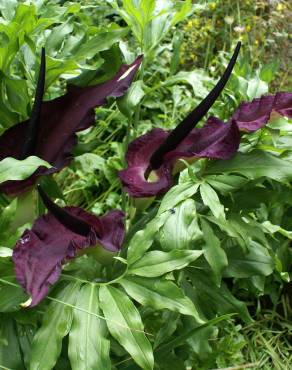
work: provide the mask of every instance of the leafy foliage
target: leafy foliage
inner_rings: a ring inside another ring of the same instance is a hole
[[[199,22],[211,9],[214,22],[221,19],[223,11],[216,2],[199,2],[195,5],[188,1],[107,0],[99,3],[84,0],[79,2],[40,1],[31,5],[16,1],[5,1],[1,5],[0,46],[0,133],[29,116],[35,84],[36,60],[41,46],[45,44],[48,55],[46,86],[46,101],[64,94],[65,82],[81,86],[105,81],[115,73],[122,61],[130,64],[139,52],[145,55],[139,75],[125,96],[96,109],[96,126],[77,134],[79,141],[72,164],[54,177],[41,178],[42,187],[61,204],[75,204],[99,215],[112,208],[119,208],[127,212],[127,235],[121,253],[105,264],[93,254],[84,255],[65,264],[60,279],[50,291],[50,295],[35,308],[26,309],[21,306],[28,298],[15,279],[11,257],[13,247],[23,232],[44,209],[34,191],[14,200],[0,194],[0,367],[11,369],[137,369],[206,369],[243,364],[246,360],[263,369],[280,368],[288,364],[291,331],[291,300],[289,296],[292,263],[291,240],[292,236],[291,205],[291,121],[273,116],[268,125],[255,133],[243,135],[239,152],[230,160],[197,160],[190,164],[182,161],[183,171],[178,175],[176,184],[161,198],[133,201],[120,188],[117,173],[125,164],[124,156],[130,140],[154,127],[170,129],[186,115],[214,85],[220,69],[227,59],[227,53],[222,53],[212,72],[213,78],[206,70],[195,68],[189,71],[180,66],[183,40],[188,40],[189,35],[183,34],[178,24],[191,16]],[[251,68],[248,57],[243,54],[227,87],[210,112],[226,120],[240,101],[249,100],[267,92],[275,76],[274,64]],[[30,157],[23,161],[7,158],[0,162],[0,181],[25,179],[41,164],[47,166],[40,158]],[[203,67],[212,62],[209,40]],[[275,328],[279,331],[275,340],[271,333]],[[268,358],[266,346],[272,354]]]

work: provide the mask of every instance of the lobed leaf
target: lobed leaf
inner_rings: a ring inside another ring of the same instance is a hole
[[[81,283],[74,283],[69,284],[63,289],[59,293],[56,298],[65,303],[65,304],[57,302],[52,302],[43,317],[43,321],[42,325],[35,335],[32,345],[32,349],[29,370],[50,370],[54,367],[61,352],[63,338],[69,333],[71,326],[73,317],[72,308],[66,305],[67,304],[75,305]]]
[[[202,232],[199,227],[197,219],[196,205],[194,199],[187,199],[176,206],[170,210],[169,215],[163,226],[160,231],[160,236],[159,241],[164,251],[169,251],[175,249],[192,249],[193,243],[202,237]]]
[[[51,168],[51,165],[47,162],[35,156],[31,156],[23,160],[18,160],[11,157],[6,158],[0,161],[0,183],[11,180],[23,180],[27,178],[35,172],[39,167],[43,166],[47,168]]]
[[[180,312],[181,314],[193,316],[198,322],[202,321],[193,303],[187,298],[179,287],[175,283],[159,278],[151,278],[145,279],[142,277],[137,277],[127,276],[122,279],[119,282],[129,295],[138,302],[144,306],[149,306],[157,310],[166,309],[176,312]]]
[[[122,292],[118,289],[110,285],[106,286],[102,286],[99,293],[100,303],[102,309],[107,323],[108,328],[113,337],[127,350],[137,364],[143,369],[148,370],[152,370],[154,366],[154,360],[151,345],[144,332],[143,326],[139,312],[130,299]]]
[[[204,252],[204,256],[211,267],[215,275],[217,283],[220,287],[222,270],[228,265],[228,262],[226,254],[224,250],[221,246],[220,240],[217,237],[208,223],[203,219],[201,219],[201,223],[202,227],[203,235],[205,242],[202,248]]]
[[[181,269],[185,267],[190,263],[194,261],[201,256],[203,252],[199,250],[173,250],[169,252],[157,251],[152,251],[146,254],[140,259],[133,264],[129,266],[128,273],[140,276],[151,277],[155,277],[160,276],[172,271]]]
[[[154,241],[155,236],[164,223],[168,215],[167,213],[155,218],[149,222],[143,230],[139,230],[133,237],[130,241],[128,249],[128,263],[133,264],[137,260],[141,258],[145,253],[152,245]]]
[[[210,185],[206,183],[202,183],[200,186],[200,192],[203,202],[211,211],[214,216],[215,217],[219,219],[225,220],[225,216],[224,207],[220,202],[218,195]]]
[[[110,343],[106,338],[107,331],[103,320],[95,316],[90,314],[91,312],[100,315],[99,301],[98,296],[98,286],[95,284],[86,284],[81,287],[76,304],[77,307],[87,311],[87,312],[76,310],[73,313],[73,321],[69,336],[69,345],[68,352],[72,370],[111,370],[111,363],[109,355]]]
[[[227,161],[216,161],[207,167],[205,174],[237,173],[252,179],[256,179],[262,177],[266,177],[281,182],[286,182],[291,180],[292,176],[292,164],[290,161],[278,158],[266,152],[257,150],[247,154],[238,153],[235,157]]]
[[[159,215],[168,210],[174,207],[180,203],[181,202],[193,196],[197,191],[199,187],[199,184],[194,184],[190,182],[186,182],[188,183],[179,184],[175,186],[174,186],[167,192],[162,201],[160,207],[158,211],[158,215]]]

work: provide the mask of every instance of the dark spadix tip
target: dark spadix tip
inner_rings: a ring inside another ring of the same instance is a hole
[[[163,163],[163,158],[166,153],[175,149],[187,136],[208,111],[212,106],[224,88],[231,74],[237,59],[241,45],[239,41],[234,52],[230,61],[225,71],[220,79],[212,90],[202,102],[171,132],[165,140],[160,146],[152,155],[149,162],[149,167],[145,173],[145,177],[149,174],[151,170],[158,169]]]
[[[79,218],[74,216],[68,212],[64,209],[60,207],[51,200],[39,184],[38,183],[37,188],[38,192],[43,202],[46,207],[57,220],[65,227],[71,231],[77,234],[84,236],[88,236],[91,230],[91,226]]]
[[[38,129],[40,118],[42,102],[44,93],[45,83],[46,62],[45,61],[45,48],[42,48],[41,55],[41,60],[35,96],[34,104],[32,109],[31,116],[29,121],[27,130],[22,151],[21,158],[23,159],[31,155],[35,154],[36,145],[37,139]]]

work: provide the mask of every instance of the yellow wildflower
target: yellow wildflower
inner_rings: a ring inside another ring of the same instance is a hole
[[[209,7],[211,10],[215,10],[217,6],[218,5],[214,2],[211,2],[209,5]]]
[[[285,9],[285,5],[280,3],[279,3],[276,8],[277,11],[281,11]]]

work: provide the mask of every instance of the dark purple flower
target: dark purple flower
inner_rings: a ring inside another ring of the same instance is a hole
[[[21,238],[16,244],[13,251],[13,260],[15,268],[16,277],[18,281],[31,298],[27,305],[31,306],[35,306],[46,296],[51,285],[55,283],[59,278],[61,273],[62,265],[77,255],[80,251],[91,247],[102,248],[110,252],[116,252],[120,250],[122,245],[125,233],[124,220],[124,213],[118,210],[114,210],[101,217],[97,217],[77,207],[68,207],[60,208],[50,200],[39,186],[39,191],[43,201],[49,210],[47,214],[40,217],[34,222],[31,230],[26,230],[23,234]]]
[[[45,78],[45,55],[43,50],[35,101],[30,120],[20,123],[5,131],[0,138],[0,160],[8,157],[12,157],[18,159],[23,159],[30,155],[35,155],[50,163],[53,167],[49,169],[41,167],[31,176],[27,179],[22,181],[9,181],[0,185],[0,190],[10,195],[15,195],[24,191],[35,183],[36,179],[40,176],[56,172],[69,164],[72,158],[72,151],[77,142],[76,132],[83,130],[91,126],[95,121],[95,117],[94,108],[103,105],[108,97],[118,97],[122,96],[130,85],[142,59],[141,55],[130,65],[122,65],[118,71],[112,79],[101,84],[82,88],[80,87],[68,86],[68,90],[66,94],[60,97],[50,101],[42,102]]]
[[[170,131],[165,131],[157,128],[142,136],[130,143],[126,156],[128,168],[119,172],[119,176],[123,185],[125,190],[133,197],[149,197],[165,193],[172,186],[172,173],[177,159],[200,158],[229,159],[238,149],[240,138],[240,134],[237,126],[234,122],[226,124],[214,117],[210,117],[204,127],[197,129],[193,129],[189,135],[178,145],[176,149],[169,152],[165,155],[163,163],[158,170],[152,171],[150,177],[146,180],[145,176],[151,156],[168,135]]]
[[[208,111],[218,97],[227,82],[236,61],[241,44],[238,44],[232,57],[223,75],[214,88],[202,102],[172,131],[165,131],[161,129],[154,129],[148,133],[136,139],[130,144],[126,155],[127,167],[118,174],[125,190],[133,197],[150,197],[164,193],[172,186],[172,174],[176,169],[175,165],[178,159],[194,159],[198,158],[221,159],[229,159],[237,152],[240,142],[240,131],[256,131],[267,123],[273,113],[292,118],[292,93],[282,92],[273,95],[263,96],[250,102],[240,104],[227,124],[215,117],[209,117],[205,125],[199,129],[193,128]]]
[[[252,132],[257,130],[266,125],[270,118],[272,113],[277,113],[280,115],[292,118],[292,93],[286,92],[279,92],[274,95],[269,95],[254,99],[252,102],[247,102],[241,103],[233,115],[231,119],[235,120],[240,130]]]
[[[164,193],[172,186],[172,174],[174,166],[177,160],[181,158],[206,158],[227,159],[233,156],[236,152],[239,146],[240,138],[239,130],[234,120],[227,124],[214,117],[210,117],[205,126],[199,129],[194,128],[201,119],[208,111],[214,103],[225,86],[230,76],[238,55],[240,48],[239,42],[223,75],[213,89],[203,101],[172,131],[166,131],[159,129],[154,129],[150,132],[134,140],[129,146],[126,156],[128,167],[120,172],[119,176],[126,191],[133,197],[149,197]]]

